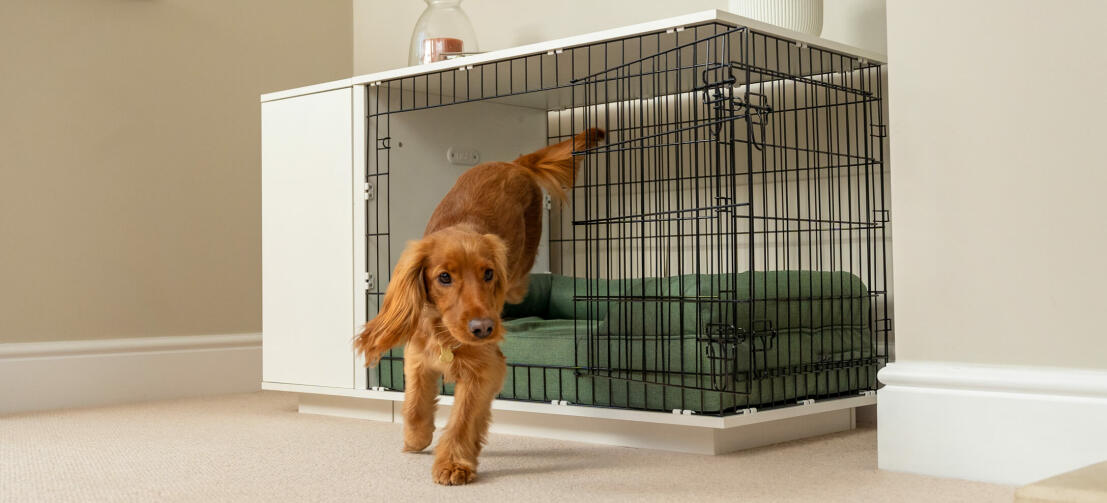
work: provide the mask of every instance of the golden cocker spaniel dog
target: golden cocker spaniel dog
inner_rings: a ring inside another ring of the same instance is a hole
[[[590,148],[603,139],[605,131],[592,128],[570,139],[508,162],[483,163],[463,173],[432,214],[422,239],[409,243],[399,259],[377,316],[366,325],[353,344],[372,366],[387,349],[406,343],[404,358],[405,385],[403,451],[420,452],[432,442],[439,376],[456,385],[450,418],[436,448],[431,477],[435,482],[448,485],[467,484],[475,479],[478,458],[491,422],[491,402],[502,388],[507,366],[498,344],[505,336],[500,316],[505,302],[520,303],[526,294],[528,271],[532,268],[542,233],[543,189],[564,201],[576,175],[573,151]]]

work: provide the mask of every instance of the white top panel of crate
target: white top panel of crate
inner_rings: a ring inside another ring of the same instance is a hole
[[[261,95],[262,102],[321,92],[362,84],[367,84],[444,70],[458,69],[472,65],[510,59],[528,55],[543,54],[561,49],[656,32],[682,28],[686,26],[712,22],[747,27],[754,31],[802,42],[808,45],[881,63],[886,61],[885,55],[790,30],[715,9],[623,27],[549,41],[505,49],[433,63],[390,70]]]

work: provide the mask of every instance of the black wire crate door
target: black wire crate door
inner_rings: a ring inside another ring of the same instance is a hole
[[[599,321],[574,326],[582,351],[580,379],[592,394],[577,399],[602,406],[726,413],[745,408],[783,405],[814,397],[842,396],[875,387],[875,369],[880,363],[873,339],[871,306],[880,293],[871,293],[862,278],[877,266],[876,235],[860,233],[874,226],[851,209],[873,206],[872,158],[863,155],[860,138],[840,140],[864,129],[872,94],[856,62],[739,28],[718,32],[576,80],[584,100],[572,121],[576,131],[598,126],[609,131],[607,143],[576,153],[581,165],[571,209],[574,275],[583,278],[573,293],[578,317]]]
[[[577,247],[574,270],[588,279],[576,293],[577,309],[601,321],[578,328],[578,342],[587,345],[581,375],[593,391],[592,402],[603,405],[661,410],[723,410],[737,406],[749,392],[753,359],[749,346],[756,340],[747,304],[736,297],[738,250],[749,247],[748,236],[740,235],[741,216],[748,215],[748,201],[740,186],[735,135],[743,133],[748,109],[735,91],[740,84],[730,66],[746,30],[735,27],[681,44],[671,49],[598,72],[577,82],[585,99],[579,119],[582,128],[599,127],[608,130],[608,142],[579,154],[582,171],[573,195],[573,232]]]

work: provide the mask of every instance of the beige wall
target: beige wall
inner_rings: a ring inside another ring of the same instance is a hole
[[[1101,26],[1107,15],[1107,3],[1094,1],[1053,2],[995,0],[979,1],[940,0],[927,2],[888,2],[891,118],[890,131],[894,202],[897,353],[900,360],[933,360],[1074,367],[1107,368],[1107,335],[1102,324],[1107,273],[1107,226],[1103,195],[1107,182],[1103,151],[1107,105],[1103,89],[1107,76],[1107,33]]]
[[[351,4],[347,1],[205,0],[5,0],[0,3],[0,286],[0,342],[251,332],[260,332],[260,214],[259,93],[349,76],[352,70]]]
[[[729,0],[568,0],[552,1],[526,0],[464,0],[462,5],[473,23],[481,50],[494,50],[559,38],[711,9],[728,9]],[[354,72],[360,74],[407,66],[407,53],[413,26],[426,5],[421,0],[353,0],[354,20]],[[825,0],[823,37],[884,53],[884,0]]]

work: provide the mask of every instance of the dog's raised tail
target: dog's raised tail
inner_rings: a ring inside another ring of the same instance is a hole
[[[537,183],[551,195],[563,201],[567,200],[567,190],[572,187],[575,178],[576,160],[572,154],[576,151],[580,151],[593,147],[605,138],[606,134],[604,130],[599,128],[591,128],[577,135],[573,138],[554,145],[548,146],[533,153],[522,156],[513,162],[530,169]]]

